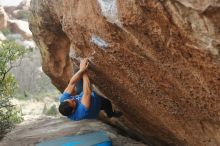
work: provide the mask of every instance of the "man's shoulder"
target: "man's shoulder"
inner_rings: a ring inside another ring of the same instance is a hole
[[[70,99],[71,98],[71,94],[67,93],[68,92],[63,92],[59,97],[60,102],[64,102],[66,99]]]
[[[86,118],[88,115],[89,109],[86,108],[83,104],[79,103],[78,104],[74,113],[73,113],[69,116],[67,117],[72,120],[77,121],[81,120],[86,119]]]

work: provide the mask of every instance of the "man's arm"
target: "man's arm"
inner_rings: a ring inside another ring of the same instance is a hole
[[[86,71],[83,75],[83,94],[84,92],[81,102],[88,110],[90,108],[90,104],[91,94],[90,81],[88,75],[88,74]]]
[[[82,60],[80,64],[80,70],[71,77],[73,78],[71,78],[69,83],[66,89],[65,88],[65,92],[69,93],[70,94],[74,95],[76,94],[76,90],[75,88],[77,83],[82,77],[83,73],[87,70],[88,66],[88,59],[86,58]]]

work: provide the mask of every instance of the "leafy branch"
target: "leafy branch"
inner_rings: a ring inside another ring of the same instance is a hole
[[[28,52],[21,46],[20,46],[14,42],[10,41],[6,41],[1,44],[0,45],[0,139],[2,138],[4,134],[8,132],[13,126],[13,124],[21,120],[22,119],[18,116],[18,112],[15,108],[10,101],[10,99],[13,96],[16,85],[15,78],[11,75],[10,71],[15,67],[19,66],[21,63],[25,53]]]

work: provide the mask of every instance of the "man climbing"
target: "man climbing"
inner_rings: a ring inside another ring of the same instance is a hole
[[[107,99],[99,95],[95,92],[91,90],[90,85],[90,81],[88,75],[87,68],[88,70],[89,63],[87,58],[86,58],[82,60],[80,64],[80,68],[78,72],[74,74],[70,80],[68,85],[63,93],[60,97],[60,100],[59,111],[62,115],[66,116],[70,119],[72,120],[93,119],[97,118],[99,114],[100,110],[104,110],[109,118],[114,117],[119,117],[123,114],[122,113],[118,111],[113,111],[111,102]]]

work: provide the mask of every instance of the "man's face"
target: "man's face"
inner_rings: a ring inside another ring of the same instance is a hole
[[[73,99],[68,99],[65,101],[67,101],[69,106],[73,108],[73,111],[72,112],[76,111],[75,110],[76,105],[76,101]]]

